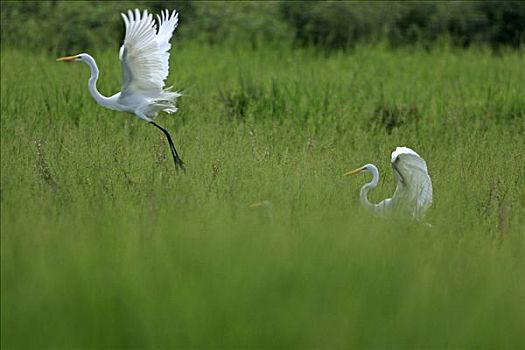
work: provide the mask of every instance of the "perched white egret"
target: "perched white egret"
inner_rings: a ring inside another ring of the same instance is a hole
[[[57,61],[84,62],[90,67],[91,73],[88,86],[93,99],[100,105],[109,109],[133,114],[159,128],[167,138],[175,164],[184,170],[184,164],[177,152],[170,134],[152,119],[160,112],[174,113],[178,110],[175,104],[180,94],[164,87],[169,71],[169,51],[171,47],[170,40],[178,22],[178,14],[175,10],[171,13],[167,10],[163,11],[156,22],[151,14],[146,10],[142,13],[136,8],[134,12],[129,10],[127,14],[121,13],[126,29],[124,41],[119,54],[122,71],[122,91],[108,97],[103,96],[97,89],[96,85],[99,75],[99,70],[93,57],[86,53],[58,58]]]
[[[432,203],[432,183],[430,178],[425,160],[418,155],[414,150],[406,147],[398,147],[392,152],[391,161],[393,171],[397,184],[396,189],[393,196],[384,200],[377,204],[370,203],[368,199],[368,192],[377,186],[379,179],[379,173],[377,167],[372,164],[368,164],[344,174],[345,176],[354,175],[363,172],[370,172],[372,175],[372,180],[361,188],[360,195],[361,203],[367,208],[378,214],[386,214],[399,209],[409,210],[414,218],[420,218]]]

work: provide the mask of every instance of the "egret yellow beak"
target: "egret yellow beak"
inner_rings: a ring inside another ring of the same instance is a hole
[[[73,56],[66,56],[58,58],[57,57],[57,61],[73,61],[79,57],[75,55]]]
[[[262,202],[258,202],[254,203],[250,205],[249,204],[249,208],[256,208],[262,206]]]
[[[355,169],[344,174],[343,176],[347,176],[354,175],[358,174],[363,171],[364,168],[362,167]]]

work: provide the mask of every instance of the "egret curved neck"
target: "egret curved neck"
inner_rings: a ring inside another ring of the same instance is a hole
[[[108,107],[110,103],[110,99],[102,95],[97,89],[96,85],[99,75],[99,70],[95,60],[90,56],[86,54],[87,58],[83,61],[90,67],[91,75],[89,81],[88,86],[90,93],[95,101],[99,104],[105,107]]]
[[[375,205],[371,203],[368,199],[368,193],[369,191],[377,186],[379,179],[379,172],[377,168],[377,167],[372,164],[367,164],[366,167],[367,167],[366,171],[370,172],[372,175],[372,180],[368,183],[367,183],[361,188],[360,195],[360,200],[363,205],[364,206],[369,209],[373,210],[375,207]]]

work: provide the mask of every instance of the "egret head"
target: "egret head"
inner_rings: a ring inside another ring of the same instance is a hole
[[[374,168],[376,170],[378,169],[372,164],[367,164],[363,166],[348,172],[343,175],[344,176],[356,175],[363,172],[373,172]]]
[[[70,56],[66,56],[58,58],[57,57],[57,61],[73,62],[80,61],[87,61],[89,56],[90,55],[88,55],[84,53],[80,53],[80,54]]]
[[[273,207],[271,202],[267,200],[262,200],[264,201],[257,202],[250,205],[249,204],[249,208],[253,210],[258,214],[259,218],[265,222],[272,222],[273,220]]]
[[[267,200],[262,200],[264,201],[254,203],[250,205],[249,204],[249,208],[261,208],[272,209],[272,204],[271,202]]]

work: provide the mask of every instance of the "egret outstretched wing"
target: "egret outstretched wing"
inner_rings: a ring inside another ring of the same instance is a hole
[[[425,160],[419,156],[416,152],[409,148],[405,147],[398,147],[392,153],[391,163],[398,182],[393,198],[404,197],[405,203],[413,203],[415,216],[425,211],[432,204],[432,183],[430,178]]]
[[[157,16],[159,27],[157,35],[157,41],[159,45],[159,50],[165,54],[162,55],[163,75],[163,81],[167,78],[169,70],[169,51],[171,48],[170,40],[172,36],[174,31],[178,24],[178,14],[175,10],[170,16],[169,10],[166,10],[161,13],[161,16]]]
[[[130,11],[126,14],[122,14],[126,28],[125,40],[120,50],[119,57],[121,61],[123,82],[122,83],[122,96],[139,95],[146,97],[157,98],[163,93],[164,81],[167,77],[169,72],[169,50],[171,46],[169,41],[178,22],[178,15],[175,10],[171,15],[166,9],[159,18],[158,30],[152,15],[145,10],[142,14],[138,10]]]

